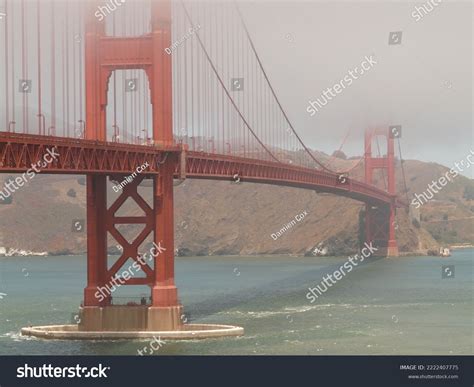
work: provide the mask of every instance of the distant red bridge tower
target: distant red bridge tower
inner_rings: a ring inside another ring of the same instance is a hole
[[[365,238],[368,243],[373,242],[374,246],[381,248],[378,254],[388,256],[399,256],[398,246],[395,234],[396,230],[395,216],[397,207],[396,202],[397,198],[395,180],[394,138],[387,129],[377,129],[373,130],[367,130],[365,134],[365,184],[374,185],[373,176],[375,170],[380,169],[386,171],[388,180],[387,187],[388,192],[392,197],[392,202],[388,205],[378,205],[366,204],[365,223]],[[372,152],[372,145],[373,141],[376,136],[382,136],[386,138],[387,144],[387,153],[386,157],[373,157]]]

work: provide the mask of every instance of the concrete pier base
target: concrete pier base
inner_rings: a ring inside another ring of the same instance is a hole
[[[388,244],[386,252],[386,256],[389,257],[397,257],[399,256],[399,252],[398,245],[397,241],[393,239],[388,241]]]
[[[77,325],[57,325],[30,327],[21,329],[21,334],[25,336],[31,336],[44,339],[69,340],[138,340],[156,338],[160,338],[164,340],[183,340],[196,339],[217,338],[237,336],[242,336],[244,333],[244,329],[236,326],[211,324],[183,324],[180,330],[172,331],[80,331]]]
[[[179,330],[183,327],[181,319],[183,306],[162,307],[140,306],[124,306],[86,307],[80,307],[79,322],[78,331],[170,331]]]
[[[399,253],[398,246],[387,247],[387,252],[386,256],[389,257],[399,257],[400,254]]]
[[[78,325],[57,325],[22,328],[21,333],[23,335],[47,339],[80,340],[132,340],[159,337],[170,340],[189,339],[199,339],[219,337],[240,336],[244,334],[244,329],[237,326],[214,324],[183,324],[181,318],[183,309],[181,305],[170,307],[155,307],[143,305],[112,305],[101,307],[80,307],[80,319]]]

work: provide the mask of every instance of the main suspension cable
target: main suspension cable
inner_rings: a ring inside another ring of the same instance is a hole
[[[208,51],[207,51],[193,22],[183,1],[181,1],[182,6],[184,10],[186,16],[192,28],[195,32],[196,37],[198,42],[204,53],[207,60],[223,89],[228,98],[242,120],[247,128],[248,128],[254,137],[258,142],[273,159],[278,162],[281,162],[265,145],[260,139],[251,127],[245,118],[235,102],[231,96],[224,83],[209,55]]]

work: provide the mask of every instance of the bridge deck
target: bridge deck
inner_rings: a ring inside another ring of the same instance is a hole
[[[159,173],[161,162],[167,154],[180,154],[184,149],[178,145],[169,147],[134,145],[58,137],[0,132],[0,173],[25,173],[52,149],[58,154],[55,160],[40,167],[41,173],[60,174],[130,174],[136,171],[136,168],[146,163],[150,164],[142,174],[151,175]],[[185,178],[222,180],[259,183],[301,188],[330,193],[372,204],[390,204],[394,199],[399,207],[405,205],[385,191],[359,181],[348,178],[341,180],[337,174],[309,168],[255,159],[193,151],[185,153]],[[183,177],[180,163],[176,171],[176,177]]]

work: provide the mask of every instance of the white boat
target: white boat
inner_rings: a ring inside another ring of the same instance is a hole
[[[439,255],[439,256],[443,257],[447,257],[451,256],[450,250],[449,248],[441,247],[440,246]]]

